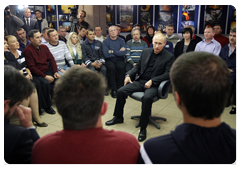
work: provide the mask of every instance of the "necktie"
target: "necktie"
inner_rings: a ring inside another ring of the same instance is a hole
[[[27,25],[26,29],[27,27],[27,33],[29,30],[29,19],[28,18],[26,19],[27,21],[26,27]]]

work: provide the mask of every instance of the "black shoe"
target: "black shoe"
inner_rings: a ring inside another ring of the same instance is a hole
[[[33,119],[32,120],[34,124],[35,125],[41,127],[47,127],[49,125],[45,123],[46,122],[40,123],[39,123]]]
[[[117,98],[117,91],[116,90],[112,90],[111,93],[112,98]]]
[[[138,140],[140,142],[144,141],[146,138],[146,129],[141,129],[139,133]]]
[[[45,111],[46,112],[50,114],[55,114],[56,113],[54,109],[52,107],[44,109]]]
[[[105,123],[107,125],[113,125],[119,123],[123,123],[124,122],[124,118],[118,118],[115,116],[114,118],[110,120]]]
[[[109,95],[108,90],[106,90],[105,95],[106,96],[108,96]]]
[[[232,114],[236,114],[236,107],[232,107],[232,110],[228,113]]]

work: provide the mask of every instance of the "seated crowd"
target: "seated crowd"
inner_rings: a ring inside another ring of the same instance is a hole
[[[236,114],[236,27],[230,31],[229,39],[221,35],[221,25],[207,26],[204,31],[204,40],[194,34],[195,29],[192,25],[182,30],[182,40],[175,34],[173,25],[168,25],[165,30],[167,35],[163,35],[163,30],[155,30],[154,26],[148,26],[145,37],[141,37],[140,24],[135,24],[130,34],[126,38],[120,34],[121,30],[121,25],[113,25],[108,28],[109,36],[105,37],[102,34],[102,27],[96,26],[93,30],[84,19],[86,12],[82,10],[80,16],[82,25],[76,30],[66,35],[66,27],[60,26],[58,30],[42,26],[40,22],[29,20],[29,10],[25,9],[24,14],[23,24],[19,24],[14,31],[10,30],[4,38],[4,146],[4,155],[6,163],[24,163],[53,164],[57,163],[76,164],[111,164],[158,163],[233,163],[236,159],[236,130],[231,129],[227,124],[221,122],[220,116],[225,106],[229,106],[233,95],[233,105],[230,114]],[[183,124],[178,126],[169,134],[147,140],[140,148],[139,142],[146,140],[146,129],[148,125],[148,118],[151,114],[153,98],[157,96],[158,87],[161,82],[170,79],[172,84],[172,91],[177,105],[183,115]],[[128,96],[134,92],[145,92],[142,102],[142,110],[139,125],[140,129],[138,140],[132,135],[124,132],[103,129],[101,118],[107,111],[107,104],[104,100],[104,95],[109,95],[107,90],[111,88],[111,95],[116,101],[113,118],[105,123],[108,126],[123,123],[124,106]],[[57,113],[52,107],[52,98],[54,98],[57,109],[63,120],[63,130],[39,138],[34,126],[44,127],[49,126],[39,117],[44,111],[50,114]],[[9,122],[10,118],[15,112],[19,118],[21,127],[12,126]],[[34,23],[34,27],[29,26],[27,22]],[[41,11],[36,11],[37,15],[41,17]],[[26,135],[13,135],[21,133]],[[188,138],[192,135],[196,138]]]

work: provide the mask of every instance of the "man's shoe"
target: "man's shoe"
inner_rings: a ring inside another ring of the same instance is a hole
[[[52,107],[44,109],[46,113],[47,112],[49,114],[55,114],[56,113],[54,109]]]
[[[228,113],[232,114],[236,114],[236,107],[232,107],[232,110]]]
[[[114,118],[106,122],[105,124],[109,126],[109,125],[113,125],[119,123],[123,123],[124,122],[124,118],[118,118],[115,116]]]
[[[112,98],[117,98],[117,91],[116,90],[112,90],[111,93]]]
[[[146,138],[146,129],[141,129],[139,133],[138,140],[140,142],[144,141]]]
[[[106,90],[105,95],[106,96],[108,96],[109,95],[108,90]]]

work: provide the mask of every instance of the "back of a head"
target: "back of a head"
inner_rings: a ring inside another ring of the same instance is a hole
[[[205,52],[190,52],[182,55],[174,62],[170,71],[170,77],[173,87],[174,91],[178,93],[181,99],[189,114],[193,117],[195,117],[207,119],[211,119],[219,117],[223,111],[226,104],[230,89],[231,80],[229,71],[224,61],[220,58],[212,54]]]
[[[73,130],[87,129],[94,128],[99,118],[104,98],[105,91],[107,86],[104,77],[100,74],[83,67],[71,67],[57,82],[54,91],[54,96],[57,109],[59,113],[62,117],[64,129]]]

